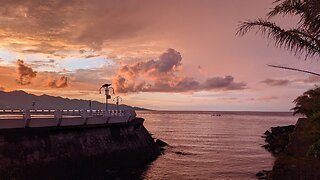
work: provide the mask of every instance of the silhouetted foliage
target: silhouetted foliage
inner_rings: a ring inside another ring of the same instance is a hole
[[[303,93],[304,94],[298,97],[293,101],[296,105],[292,110],[294,111],[294,114],[301,114],[306,116],[310,118],[310,117],[313,118],[320,117],[320,87],[316,87],[318,88],[311,89]]]
[[[318,141],[311,145],[307,153],[307,156],[317,158],[315,159],[320,159],[320,140],[318,140]]]
[[[265,37],[273,39],[275,42],[276,47],[282,47],[288,49],[296,55],[300,54],[304,54],[308,57],[320,57],[320,4],[319,0],[277,0],[273,2],[277,5],[268,13],[266,18],[260,18],[256,20],[242,22],[237,33],[239,35],[243,35],[252,30],[256,29]],[[279,15],[285,16],[288,15],[295,16],[299,18],[299,22],[294,28],[288,29],[283,28],[275,23],[271,21],[271,18]]]

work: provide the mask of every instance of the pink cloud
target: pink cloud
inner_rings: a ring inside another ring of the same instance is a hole
[[[119,93],[142,92],[191,92],[207,90],[240,90],[246,88],[246,83],[242,82],[238,83],[234,82],[234,78],[232,76],[220,77],[215,77],[209,78],[203,82],[196,81],[194,77],[189,77],[181,75],[182,58],[181,54],[177,51],[173,49],[169,49],[161,55],[158,60],[151,60],[144,62],[138,62],[131,65],[125,65],[119,68],[117,75],[113,79],[113,83],[115,90]]]

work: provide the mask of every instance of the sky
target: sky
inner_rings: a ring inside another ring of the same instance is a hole
[[[104,96],[98,92],[102,84],[111,83],[117,95],[121,96],[124,104],[159,110],[192,110],[261,111],[288,111],[295,105],[291,102],[306,90],[315,87],[320,78],[296,72],[271,68],[267,64],[279,65],[300,68],[318,72],[319,63],[317,59],[307,59],[294,55],[283,49],[275,48],[273,42],[253,32],[240,37],[236,35],[240,22],[263,17],[274,5],[272,0],[163,0],[159,1],[141,0],[12,0],[0,0],[0,90],[5,91],[21,90],[38,95],[45,94],[70,98],[104,101]],[[285,28],[296,24],[297,19],[288,17],[271,19]]]

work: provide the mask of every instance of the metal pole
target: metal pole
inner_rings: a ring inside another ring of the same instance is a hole
[[[116,102],[117,114],[118,116],[119,112],[119,101],[120,101],[123,99],[119,96],[117,96],[112,100]]]
[[[119,103],[118,98],[116,103],[117,105],[117,114],[119,110]]]
[[[32,103],[33,110],[35,110],[35,106],[36,102],[34,100]]]
[[[109,90],[108,88],[105,89],[106,101],[106,111],[108,114],[108,98],[109,92],[108,94]]]

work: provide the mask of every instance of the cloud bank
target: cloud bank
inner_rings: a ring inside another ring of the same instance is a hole
[[[226,91],[231,90],[240,90],[246,88],[246,82],[235,82],[233,77],[229,75],[224,77],[214,77],[206,79],[204,82],[201,82],[192,77],[181,75],[182,63],[181,65],[182,58],[181,54],[177,51],[173,49],[168,49],[165,53],[161,54],[158,60],[151,60],[143,62],[139,62],[129,65],[124,65],[120,67],[117,73],[112,82],[116,92],[121,93],[148,92],[190,92],[201,91],[222,90]]]

